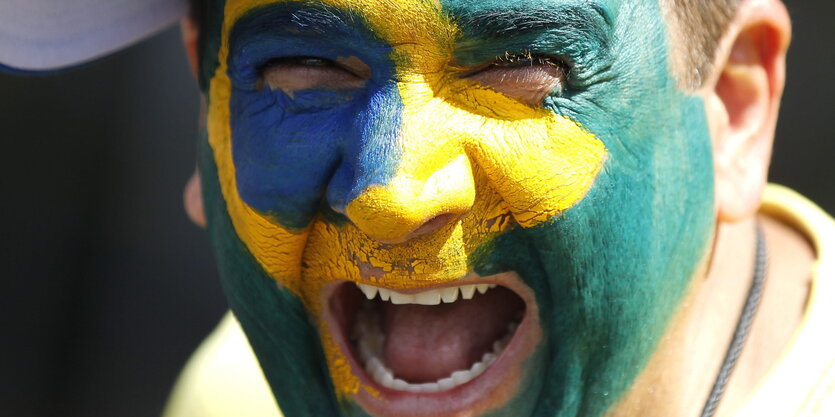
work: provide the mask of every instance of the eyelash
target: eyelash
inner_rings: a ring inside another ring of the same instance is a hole
[[[519,101],[532,107],[540,106],[545,98],[550,94],[562,94],[569,84],[570,66],[566,60],[558,56],[536,53],[526,50],[516,53],[507,52],[502,56],[498,56],[491,61],[463,75],[463,77],[474,81],[482,85]]]
[[[286,67],[290,67],[303,68],[311,70],[321,70],[325,71],[334,70],[342,70],[349,74],[357,76],[350,69],[330,59],[312,56],[292,56],[288,57],[274,58],[259,66],[258,72],[263,75],[263,73],[272,68],[281,66]]]
[[[506,52],[503,56],[499,56],[492,62],[485,67],[479,68],[475,72],[492,67],[509,68],[516,68],[529,66],[542,65],[549,66],[561,69],[567,78],[570,67],[565,60],[554,56],[525,51],[520,53],[514,53]],[[311,56],[295,56],[272,59],[260,66],[259,72],[262,73],[269,68],[278,65],[295,65],[300,67],[343,70],[355,75],[351,70],[329,59]]]
[[[529,66],[540,65],[545,65],[560,68],[567,72],[569,67],[565,60],[554,56],[526,51],[519,53],[514,53],[506,52],[504,56],[499,56],[489,65],[500,67],[509,68]]]
[[[561,94],[568,85],[571,68],[564,58],[556,56],[525,51],[515,53],[508,52],[481,66],[463,74],[461,78],[468,78],[494,90],[531,106],[538,106],[546,95],[553,93]],[[317,89],[332,89],[341,90],[362,88],[371,75],[371,70],[367,66],[363,76],[345,64],[330,59],[312,56],[292,56],[272,59],[259,68],[260,81],[259,87],[266,85],[273,90],[279,89],[292,96],[294,91]]]

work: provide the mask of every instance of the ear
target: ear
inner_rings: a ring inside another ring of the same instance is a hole
[[[201,183],[199,171],[196,170],[185,186],[184,195],[184,204],[187,215],[195,224],[201,227],[206,227],[206,218],[203,204]]]
[[[199,67],[198,58],[198,46],[199,32],[196,24],[190,16],[187,16],[181,19],[180,24],[182,38],[186,54],[192,74],[196,79]]]
[[[199,171],[196,170],[185,186],[183,199],[186,212],[189,218],[197,225],[201,227],[206,227],[206,219],[203,205],[201,184]],[[193,76],[197,77],[199,65],[197,52],[199,33],[196,25],[192,18],[188,16],[181,19],[180,26],[184,47],[191,71]],[[205,111],[201,109],[201,115]]]
[[[714,75],[704,88],[706,106],[713,142],[716,179],[716,208],[718,221],[737,221],[754,215],[760,204],[762,191],[765,185],[779,106],[785,79],[785,57],[789,42],[791,29],[788,13],[780,0],[743,0],[721,43],[714,66]]]

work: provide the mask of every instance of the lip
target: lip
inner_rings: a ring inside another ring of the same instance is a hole
[[[523,376],[523,362],[532,355],[542,336],[537,305],[533,292],[514,271],[483,277],[473,274],[447,284],[414,290],[417,291],[472,284],[496,284],[512,291],[525,302],[525,312],[513,338],[499,357],[484,373],[469,382],[446,391],[430,393],[415,393],[394,390],[380,385],[369,376],[357,358],[345,331],[347,318],[334,316],[328,301],[339,286],[348,281],[342,281],[328,285],[322,292],[326,325],[334,341],[350,364],[352,372],[363,385],[373,390],[362,389],[353,397],[364,410],[374,416],[387,417],[429,417],[477,415],[502,406],[515,396]]]

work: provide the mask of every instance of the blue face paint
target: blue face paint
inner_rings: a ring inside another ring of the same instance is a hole
[[[279,224],[294,230],[306,227],[322,204],[326,191],[333,205],[342,207],[368,185],[385,182],[397,160],[398,150],[390,146],[399,129],[400,99],[392,80],[393,68],[388,58],[391,49],[372,34],[358,16],[314,3],[284,3],[257,9],[239,21],[231,35],[229,76],[234,86],[231,99],[233,152],[240,195],[247,204],[277,220]],[[362,90],[310,90],[295,92],[292,98],[281,91],[258,84],[261,72],[271,59],[295,56],[314,56],[336,61],[341,58],[357,57],[371,67],[373,76]],[[388,109],[384,114],[375,109]]]

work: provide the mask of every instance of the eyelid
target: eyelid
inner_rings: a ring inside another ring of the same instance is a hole
[[[518,54],[507,54],[469,72],[464,78],[471,79],[496,91],[533,107],[540,106],[546,96],[556,90],[561,90],[565,87],[570,69],[566,60],[556,56],[533,54],[529,52]]]
[[[272,59],[260,67],[259,72],[262,85],[266,85],[275,90],[281,90],[292,97],[295,91],[313,89],[332,89],[336,90],[361,88],[370,77],[371,69],[360,60],[355,57],[334,60],[326,58],[311,56],[293,56]]]
[[[566,58],[558,55],[535,53],[528,51],[516,53],[507,52],[502,56],[497,56],[492,60],[477,66],[468,68],[464,67],[459,67],[464,73],[463,77],[469,77],[492,68],[516,68],[533,66],[535,65],[520,65],[516,67],[506,64],[512,64],[519,61],[526,60],[530,60],[538,65],[550,65],[562,68],[567,73],[571,66]]]

